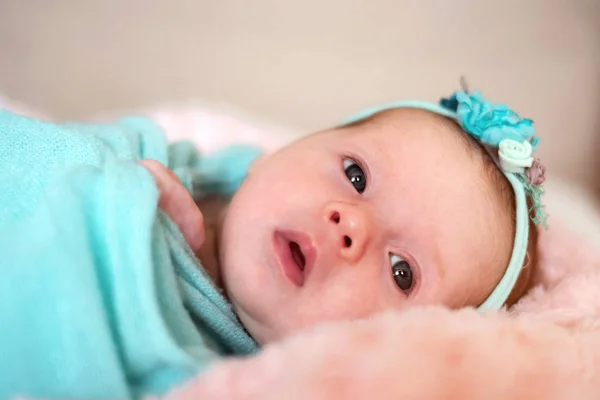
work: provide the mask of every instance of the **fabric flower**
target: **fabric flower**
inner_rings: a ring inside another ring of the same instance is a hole
[[[538,158],[535,158],[531,167],[527,169],[526,174],[528,183],[535,186],[541,186],[545,181],[545,168]]]
[[[503,104],[493,104],[484,99],[479,92],[469,92],[465,90],[456,92],[450,98],[441,98],[439,105],[456,115],[452,115],[466,132],[482,143],[498,148],[498,152],[500,168],[506,172],[515,174],[523,186],[526,195],[532,203],[531,218],[535,224],[547,227],[547,217],[542,200],[545,169],[538,159],[533,159],[533,152],[536,148],[539,140],[535,135],[535,130],[532,120],[523,118]]]
[[[499,144],[499,152],[500,166],[504,172],[521,173],[525,172],[525,169],[531,167],[534,161],[532,156],[533,152],[532,145],[526,140],[521,142],[510,139],[503,139]]]
[[[535,130],[532,120],[523,118],[503,104],[493,104],[488,101],[478,92],[467,93],[463,92],[457,92],[449,99],[442,99],[440,103],[442,106],[456,111],[458,121],[464,130],[480,141],[496,148],[502,140],[509,139],[519,142],[529,141],[535,150],[539,139],[534,136]]]

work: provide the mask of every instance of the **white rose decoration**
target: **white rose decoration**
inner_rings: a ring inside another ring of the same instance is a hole
[[[528,141],[520,142],[510,139],[505,139],[499,142],[499,152],[500,166],[503,171],[513,173],[521,173],[525,172],[525,169],[531,167],[533,163],[533,149],[531,145]]]

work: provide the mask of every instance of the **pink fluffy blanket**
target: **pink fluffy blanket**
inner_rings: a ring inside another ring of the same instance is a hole
[[[169,393],[167,397],[174,400],[201,399],[364,399],[368,398],[417,399],[600,399],[600,252],[583,238],[572,233],[556,219],[552,219],[549,230],[540,233],[540,270],[535,279],[536,287],[512,309],[483,315],[473,310],[449,311],[438,307],[386,313],[364,320],[320,326],[269,346],[254,357],[221,362],[202,375]],[[277,129],[240,122],[239,118],[208,112],[176,112],[160,111],[153,114],[173,138],[193,138],[202,149],[210,150],[230,141],[259,141],[270,149],[290,137],[289,131],[284,135]],[[208,131],[224,133],[208,138],[198,133]]]

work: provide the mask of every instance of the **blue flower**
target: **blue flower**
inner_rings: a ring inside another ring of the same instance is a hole
[[[493,104],[489,102],[478,92],[473,92],[469,94],[462,92],[457,92],[450,98],[441,100],[440,105],[456,112],[457,116],[457,120],[464,130],[480,141],[496,148],[503,139],[511,139],[520,142],[529,140],[534,150],[540,140],[534,136],[535,130],[532,120],[522,118],[516,113],[503,104]]]

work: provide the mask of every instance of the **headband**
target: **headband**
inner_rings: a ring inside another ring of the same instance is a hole
[[[345,124],[356,122],[383,111],[398,108],[414,108],[429,111],[455,120],[466,133],[485,145],[513,188],[516,204],[516,212],[515,235],[511,258],[503,277],[487,299],[477,308],[481,311],[498,310],[504,305],[515,285],[526,258],[529,232],[529,217],[537,225],[546,226],[547,216],[541,201],[543,192],[544,168],[538,159],[532,157],[539,141],[536,136],[532,120],[523,118],[503,104],[493,104],[484,99],[479,92],[469,92],[465,90],[454,93],[451,97],[441,99],[439,104],[415,100],[393,102],[367,109],[345,120]],[[531,201],[531,209],[528,205],[528,196]]]

